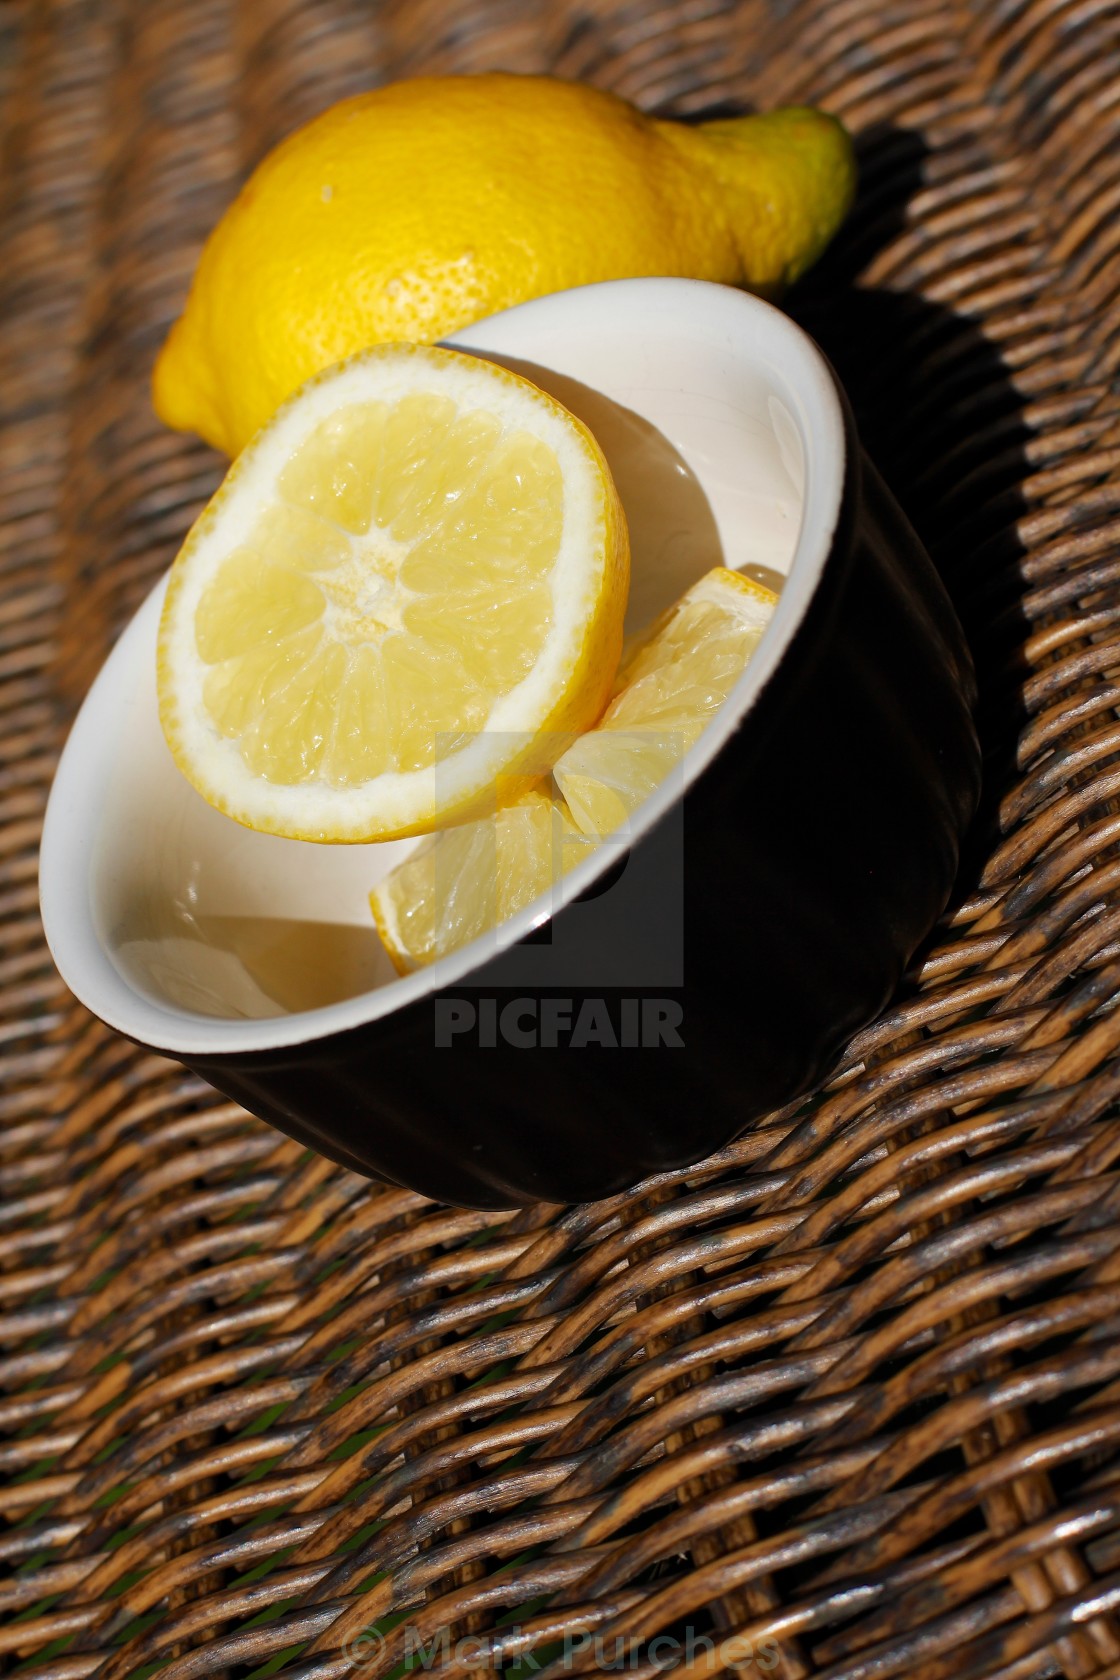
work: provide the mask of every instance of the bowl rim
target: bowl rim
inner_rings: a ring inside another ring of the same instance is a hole
[[[93,909],[90,877],[107,776],[96,771],[112,755],[100,719],[125,703],[141,660],[153,657],[166,573],[148,595],[106,658],[78,713],[58,763],[48,802],[40,851],[40,905],[46,939],[59,972],[74,995],[105,1023],[146,1046],[180,1056],[233,1057],[326,1039],[387,1017],[424,998],[470,982],[470,977],[582,893],[616,860],[613,846],[578,863],[559,883],[549,904],[531,903],[492,932],[423,969],[321,1008],[261,1018],[212,1017],[159,1002],[130,984],[101,942]],[[648,832],[712,762],[743,723],[778,668],[809,610],[833,548],[844,496],[847,444],[842,399],[828,363],[806,332],[774,305],[734,288],[707,281],[645,278],[603,282],[536,299],[475,324],[445,341],[473,353],[523,354],[521,335],[588,323],[587,310],[598,311],[597,328],[646,331],[694,316],[727,353],[772,368],[800,399],[795,416],[805,456],[801,524],[779,604],[752,660],[717,714],[682,760],[682,776],[658,787],[635,813],[630,830],[633,841]],[[519,346],[507,350],[500,338],[510,322]]]

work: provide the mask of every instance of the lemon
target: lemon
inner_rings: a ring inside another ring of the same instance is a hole
[[[543,77],[491,74],[401,81],[346,100],[293,134],[263,160],[204,247],[184,313],[173,328],[154,369],[154,406],[169,426],[196,432],[232,456],[292,390],[320,369],[373,343],[396,341],[435,342],[474,320],[539,295],[604,279],[664,274],[729,282],[771,295],[810,265],[840,225],[853,196],[856,169],[850,140],[840,123],[818,110],[796,107],[691,126],[650,118],[606,91]]]
[[[717,567],[695,583],[625,658],[616,683],[616,693],[597,728],[583,735],[557,759],[552,771],[555,783],[579,829],[599,838],[620,828],[677,764],[724,701],[745,668],[772,615],[778,597],[771,590],[737,572]]]
[[[408,345],[376,348],[316,377],[291,398],[237,461],[173,565],[158,634],[158,693],[163,730],[179,767],[210,803],[250,828],[305,840],[362,841],[425,832],[487,809],[495,782],[540,774],[540,740],[587,729],[607,703],[620,654],[629,562],[625,520],[605,460],[588,430],[550,397],[504,368],[452,351]]]
[[[542,899],[542,919],[551,909],[551,892],[565,872],[593,849],[594,844],[578,830],[562,801],[534,789],[490,816],[431,835],[371,893],[371,908],[383,942],[397,970],[403,974],[430,963],[486,933],[535,900]]]
[[[551,782],[471,823],[427,838],[372,891],[369,902],[384,945],[399,973],[408,973],[464,946],[539,898],[542,919],[550,913],[552,892],[564,874],[621,826],[678,762],[717,712],[748,663],[776,607],[777,595],[741,574],[717,567],[697,582],[631,651],[620,673],[617,691],[598,728],[586,733],[555,761]]]

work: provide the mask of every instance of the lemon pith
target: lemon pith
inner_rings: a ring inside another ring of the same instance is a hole
[[[404,974],[426,965],[493,930],[519,910],[541,898],[543,916],[552,907],[545,897],[569,870],[611,833],[624,828],[639,806],[673,770],[719,710],[749,662],[778,603],[773,592],[738,573],[718,567],[699,580],[635,646],[619,670],[614,697],[597,727],[581,735],[555,762],[549,782],[473,823],[428,837],[370,893],[371,910],[383,942],[397,970]]]
[[[606,464],[589,433],[553,400],[508,371],[451,351],[401,346],[376,349],[314,380],[289,402],[240,460],[187,541],[172,571],[161,623],[158,672],[161,722],[178,764],[208,800],[250,827],[304,839],[365,840],[421,832],[484,808],[496,777],[532,772],[541,735],[586,728],[604,707],[618,658],[629,573],[625,523]]]
[[[818,256],[848,211],[856,181],[853,149],[843,126],[823,112],[801,107],[695,125],[653,119],[605,91],[544,77],[489,75],[404,80],[343,101],[288,138],[266,157],[206,242],[185,309],[159,355],[152,386],[157,413],[173,428],[195,431],[230,455],[239,451],[287,395],[315,372],[371,344],[395,341],[434,342],[489,314],[543,294],[600,280],[648,275],[673,275],[741,284],[771,296]]]

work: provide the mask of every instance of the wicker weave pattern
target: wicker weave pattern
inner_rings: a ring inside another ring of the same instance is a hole
[[[0,0],[0,521],[2,702],[0,1020],[5,1052],[0,1222],[3,1513],[0,1660],[39,1680],[275,1672],[313,1679],[390,1672],[411,1640],[473,1634],[545,1661],[565,1632],[693,1637],[775,1639],[779,1677],[1120,1675],[1120,563],[1120,9],[1101,0],[542,0]],[[957,904],[896,1007],[855,1044],[828,1092],[697,1167],[596,1206],[505,1215],[455,1214],[335,1170],[103,1029],[67,998],[44,952],[35,912],[35,844],[53,759],[76,699],[218,477],[214,456],[159,429],[146,404],[146,372],[208,228],[244,172],[282,132],[346,92],[393,75],[496,67],[580,76],[667,111],[811,97],[838,111],[862,137],[864,194],[844,241],[791,304],[839,361],[868,438],[955,590],[979,650],[990,795]],[[594,1668],[596,1650],[577,1641],[569,1667]]]

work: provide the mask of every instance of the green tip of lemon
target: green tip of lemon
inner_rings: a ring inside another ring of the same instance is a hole
[[[777,296],[817,260],[845,220],[855,196],[859,172],[852,137],[840,119],[815,107],[789,106],[766,112],[703,123],[697,131],[710,148],[711,166],[727,194],[732,213],[741,228],[740,253],[746,285],[763,295]]]

